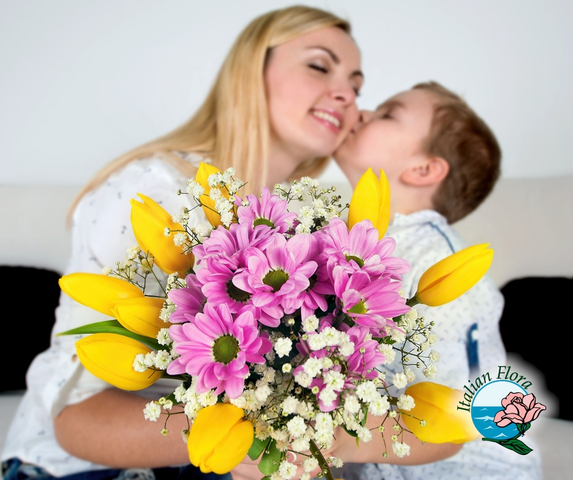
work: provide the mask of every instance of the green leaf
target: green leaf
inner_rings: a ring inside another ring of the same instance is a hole
[[[270,437],[264,440],[260,440],[256,436],[248,452],[248,456],[254,461],[259,457],[271,441]]]
[[[348,429],[345,424],[342,424],[341,426],[349,436],[357,438],[358,436],[357,432],[353,430]]]
[[[521,441],[517,439],[510,439],[506,441],[500,442],[501,445],[521,455],[525,455],[530,453],[533,450]]]
[[[513,438],[505,440],[501,440],[486,438],[482,438],[483,441],[489,441],[494,443],[498,443],[500,445],[521,455],[525,455],[531,452],[532,449],[516,438]]]
[[[518,430],[521,434],[524,434],[531,426],[531,422],[523,424],[518,424],[516,425]]]
[[[97,322],[59,333],[58,336],[63,335],[70,335],[104,333],[110,333],[127,336],[155,350],[160,350],[164,348],[158,343],[156,339],[148,337],[132,332],[128,330],[116,320],[109,320],[107,321]]]
[[[364,405],[362,408],[363,419],[362,420],[360,423],[361,426],[365,427],[367,420],[368,414],[368,410],[367,406]]]
[[[276,446],[276,441],[273,439],[264,451],[261,459],[259,463],[259,470],[265,475],[269,476],[278,470],[282,456],[282,452],[279,451]]]

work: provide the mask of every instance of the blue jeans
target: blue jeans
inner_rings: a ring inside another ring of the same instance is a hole
[[[66,480],[231,480],[231,474],[220,475],[213,473],[204,474],[198,468],[191,465],[179,467],[168,467],[152,469],[106,469],[81,472],[61,477],[55,477],[50,474],[40,467],[30,464],[22,463],[18,458],[12,458],[2,464],[3,480],[51,480],[55,479]]]

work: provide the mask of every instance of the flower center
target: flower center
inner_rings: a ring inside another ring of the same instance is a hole
[[[349,262],[350,260],[354,260],[358,265],[358,266],[362,268],[364,265],[364,260],[359,257],[352,255],[345,255],[346,260]]]
[[[286,283],[290,276],[285,272],[279,269],[280,270],[272,270],[268,272],[262,280],[264,284],[268,285],[272,287],[274,292],[276,292]]]
[[[251,296],[249,293],[242,290],[235,286],[231,279],[226,285],[227,294],[234,300],[242,303],[246,302]]]
[[[361,300],[347,311],[350,313],[357,314],[363,314],[367,313],[367,309],[366,308],[363,300]]]
[[[270,228],[274,228],[275,226],[273,222],[268,219],[260,217],[260,218],[255,219],[253,223],[253,227],[255,227],[259,225],[266,225],[270,227]]]
[[[215,361],[220,363],[227,364],[231,362],[237,355],[240,350],[238,340],[234,336],[230,335],[223,335],[215,340],[212,351]]]

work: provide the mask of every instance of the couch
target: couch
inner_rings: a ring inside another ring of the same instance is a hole
[[[567,461],[573,440],[573,422],[563,404],[560,382],[548,386],[549,368],[561,379],[566,379],[565,361],[553,355],[566,355],[551,351],[551,364],[539,361],[540,352],[555,344],[554,336],[571,337],[570,314],[559,302],[570,298],[573,270],[571,243],[573,236],[573,176],[527,179],[501,179],[493,192],[478,210],[455,225],[470,244],[489,242],[496,253],[490,274],[511,304],[525,305],[526,311],[502,318],[501,326],[508,351],[508,364],[526,375],[533,384],[530,390],[548,407],[528,433],[537,439],[543,460],[545,479],[559,479],[568,477]],[[0,185],[0,266],[30,267],[62,275],[70,249],[70,240],[66,224],[66,212],[80,186],[34,185]],[[0,449],[3,445],[7,429],[23,392],[21,373],[0,391]],[[556,295],[553,282],[547,294],[543,289],[548,280],[558,281],[564,290]],[[351,191],[347,184],[341,183],[336,186],[344,199],[349,200]],[[534,343],[537,337],[543,339],[544,345]],[[538,325],[547,326],[540,335]],[[31,275],[30,284],[34,286],[35,275]]]

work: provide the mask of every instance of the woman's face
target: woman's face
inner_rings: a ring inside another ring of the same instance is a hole
[[[355,101],[364,79],[360,69],[361,62],[359,50],[349,35],[336,26],[309,32],[272,49],[265,71],[265,81],[271,130],[269,155],[273,162],[271,170],[286,162],[293,170],[305,159],[330,156],[358,120],[358,111]]]

